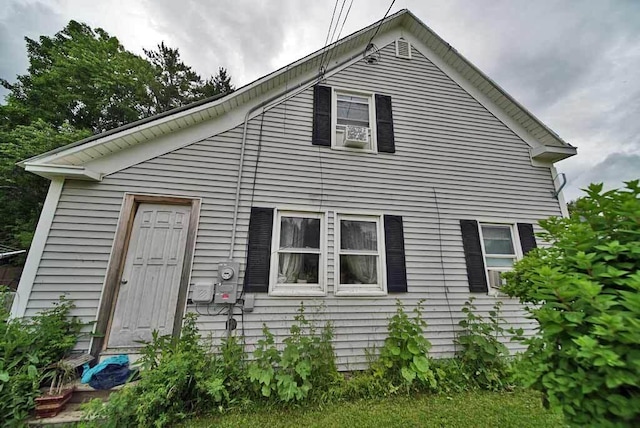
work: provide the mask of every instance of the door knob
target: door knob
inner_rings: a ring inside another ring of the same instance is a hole
[[[123,285],[128,283],[128,280],[124,279],[122,279],[121,281],[121,285],[122,283]]]

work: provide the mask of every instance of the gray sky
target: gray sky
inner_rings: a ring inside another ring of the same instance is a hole
[[[640,177],[640,51],[640,1],[567,0],[397,0],[391,12],[407,8],[493,79],[569,143],[578,147],[579,155],[557,164],[559,171],[567,173],[569,182],[564,194],[567,200],[575,199],[589,182],[602,181],[609,187],[619,187],[623,181]],[[23,37],[37,38],[41,35],[52,35],[73,19],[104,29],[118,38],[128,50],[142,54],[142,48],[152,48],[161,41],[179,49],[185,61],[204,77],[215,74],[219,66],[226,67],[238,87],[321,48],[324,44],[335,0],[212,1],[184,0],[41,0],[0,0],[0,76],[14,82],[16,75],[25,73],[28,65]],[[381,18],[391,2],[386,0],[354,0],[341,36],[354,32]]]

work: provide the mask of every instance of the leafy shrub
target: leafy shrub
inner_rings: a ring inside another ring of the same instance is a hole
[[[247,391],[249,387],[249,381],[247,369],[247,356],[244,346],[237,337],[232,336],[223,340],[219,350],[219,354],[216,359],[216,371],[217,377],[221,378],[226,391],[226,406],[239,404],[243,405],[250,401]]]
[[[436,385],[434,374],[430,367],[430,362],[427,354],[431,346],[430,342],[424,337],[424,329],[428,326],[422,315],[422,302],[419,302],[413,311],[415,315],[411,318],[405,311],[402,304],[398,299],[396,313],[390,318],[388,326],[388,335],[381,350],[379,360],[374,366],[374,370],[395,382],[400,382],[409,388],[416,380],[419,386],[435,389]]]
[[[140,362],[141,369],[139,382],[131,384],[111,395],[108,403],[104,406],[98,401],[92,402],[86,409],[89,416],[94,416],[105,421],[99,426],[164,426],[171,425],[195,414],[207,412],[218,407],[227,407],[233,403],[235,399],[231,393],[243,390],[242,376],[237,376],[238,370],[242,371],[244,356],[244,350],[234,337],[226,341],[221,346],[219,355],[215,355],[202,345],[194,314],[188,314],[185,319],[180,338],[161,336],[154,332],[152,341],[144,348]]]
[[[0,418],[9,426],[20,425],[34,406],[34,400],[39,394],[39,387],[44,374],[45,367],[67,356],[76,343],[83,324],[76,319],[68,316],[74,304],[62,298],[51,308],[43,311],[30,319],[9,319],[9,313],[4,305],[0,305]],[[6,290],[2,289],[0,293],[0,301],[4,301]]]
[[[458,358],[444,358],[440,359],[432,359],[431,366],[436,380],[437,388],[437,392],[446,394],[453,393],[458,393],[475,389],[478,385],[475,381],[473,372],[467,368],[463,362]]]
[[[353,372],[345,381],[340,384],[340,392],[336,395],[341,399],[351,400],[360,399],[367,399],[380,398],[395,395],[401,389],[390,381],[379,374],[371,370]]]
[[[539,222],[545,232],[539,235],[552,246],[530,252],[507,277],[506,292],[527,304],[533,304],[529,309],[532,317],[539,323],[540,335],[530,340],[526,358],[528,366],[525,378],[527,384],[544,392],[550,405],[561,408],[568,422],[580,426],[638,426],[640,419],[640,191],[637,180],[626,183],[625,189],[603,192],[601,184],[588,186],[586,197],[578,199],[570,218],[552,218]]]
[[[467,381],[474,384],[483,389],[495,391],[504,389],[510,376],[509,353],[507,347],[498,339],[505,336],[505,329],[501,326],[505,322],[501,315],[502,301],[497,301],[489,314],[488,321],[476,312],[477,308],[473,303],[475,299],[471,298],[463,307],[462,312],[466,315],[466,319],[460,320],[459,325],[464,329],[462,334],[457,337],[455,341],[461,348],[457,355],[461,363],[461,367],[467,374]]]
[[[335,365],[335,356],[331,341],[333,337],[333,329],[330,323],[326,323],[319,335],[315,324],[305,318],[305,310],[302,304],[295,318],[295,322],[290,329],[290,336],[283,340],[284,346],[282,352],[277,348],[274,335],[270,332],[266,325],[263,326],[263,338],[259,340],[254,354],[255,360],[249,364],[248,374],[256,392],[265,397],[272,397],[273,392],[283,402],[301,401],[307,399],[313,389],[316,395],[329,390],[331,385],[338,381],[340,377]]]

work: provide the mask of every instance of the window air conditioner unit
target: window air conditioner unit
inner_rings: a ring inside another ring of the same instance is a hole
[[[488,274],[489,278],[488,277],[490,287],[496,290],[499,290],[502,286],[504,284],[504,280],[501,276],[501,271],[493,270],[488,270]]]
[[[362,148],[366,147],[369,143],[369,128],[365,127],[350,125],[345,126],[344,141],[344,145],[347,147],[358,148]]]

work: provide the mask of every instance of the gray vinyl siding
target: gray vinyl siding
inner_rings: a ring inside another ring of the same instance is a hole
[[[260,161],[256,164],[261,116],[250,120],[245,167],[242,183],[235,258],[244,263],[251,200],[254,206],[281,207],[327,212],[327,297],[303,299],[308,307],[325,306],[323,313],[312,316],[334,322],[336,351],[342,369],[363,368],[366,350],[380,346],[386,334],[387,319],[394,313],[397,297],[410,309],[423,298],[433,356],[449,356],[454,351],[453,340],[462,305],[470,297],[459,224],[460,219],[480,218],[497,222],[531,222],[561,213],[557,200],[550,197],[553,186],[550,169],[531,166],[528,145],[414,48],[412,60],[396,59],[393,44],[383,48],[380,62],[372,66],[361,61],[326,80],[328,85],[370,91],[392,96],[396,154],[368,154],[347,152],[311,145],[313,93],[311,88],[265,113],[262,125]],[[216,264],[226,259],[228,254],[242,126],[110,175],[99,183],[66,181],[28,304],[27,316],[47,306],[63,292],[77,303],[76,314],[88,321],[95,318],[124,192],[201,197],[203,202],[196,244],[191,283],[217,279]],[[342,210],[385,213],[403,216],[409,292],[374,298],[334,297],[334,214]],[[255,311],[237,317],[249,344],[255,343],[264,322],[282,340],[302,299],[256,294]],[[190,305],[188,310],[200,312],[200,328],[218,338],[224,334],[226,315],[215,315],[220,308]],[[505,300],[503,315],[516,327],[532,328],[516,301]],[[475,293],[477,307],[486,312],[493,306],[496,298]]]

